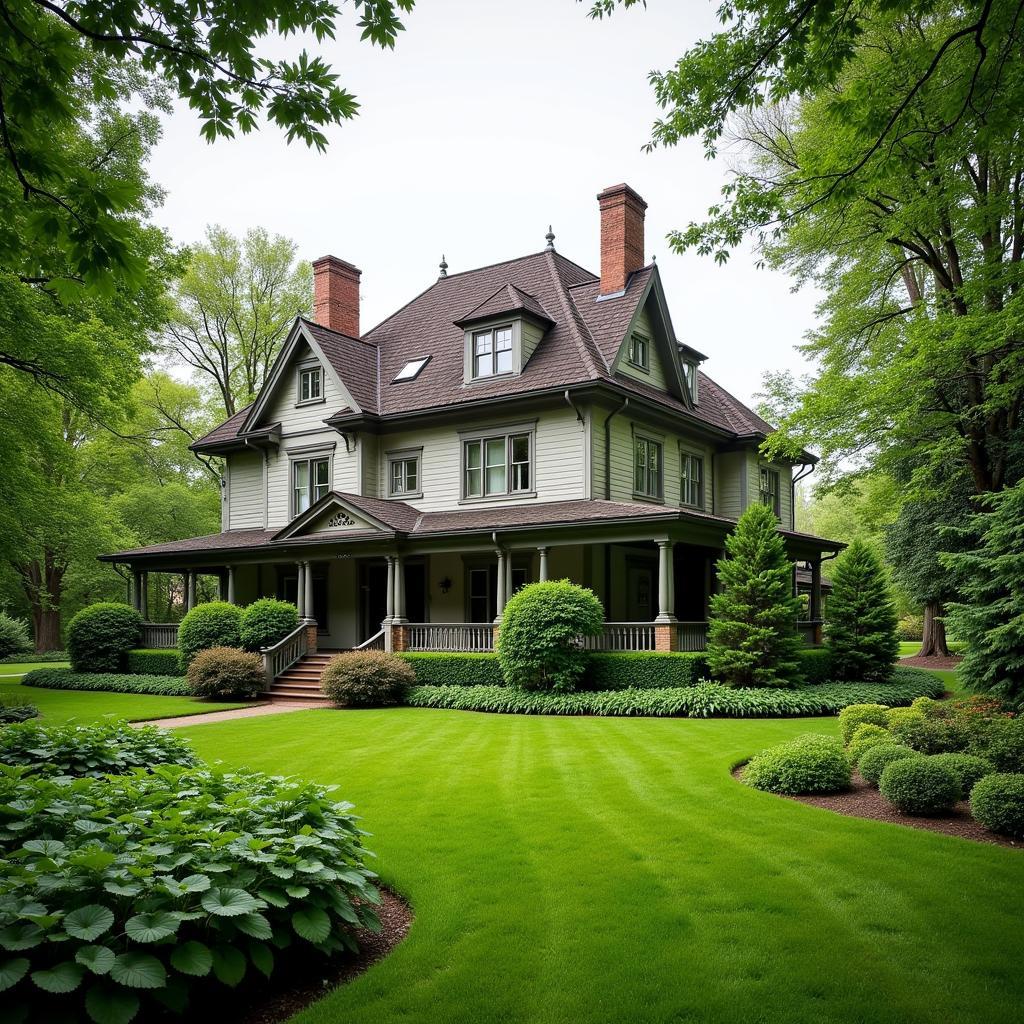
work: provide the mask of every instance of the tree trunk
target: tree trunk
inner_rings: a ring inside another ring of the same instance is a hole
[[[944,621],[940,617],[942,613],[942,606],[937,602],[930,602],[925,605],[922,645],[916,656],[921,657],[949,657]]]
[[[35,649],[37,653],[41,653],[61,649],[61,619],[59,610],[55,608],[44,608],[34,604],[32,610],[32,616],[35,634]]]
[[[42,562],[38,559],[18,567],[23,583],[23,588],[30,604],[35,637],[35,651],[39,653],[61,649],[61,616],[60,611],[64,570],[63,566],[58,565],[53,551],[44,549]]]

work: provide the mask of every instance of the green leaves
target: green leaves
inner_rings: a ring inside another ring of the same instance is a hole
[[[158,911],[134,916],[126,922],[125,930],[128,937],[139,943],[151,943],[160,941],[175,934],[180,924],[180,918],[175,914],[164,911]]]
[[[90,942],[109,930],[114,922],[114,914],[107,908],[100,905],[91,904],[79,908],[71,912],[64,920],[64,929],[72,936]]]
[[[110,972],[112,979],[129,988],[154,989],[162,987],[166,981],[166,971],[162,963],[154,955],[138,952],[129,952],[117,956]]]
[[[236,987],[244,977],[247,966],[246,959],[238,949],[232,946],[223,945],[216,947],[213,951],[213,971],[218,980],[230,987]]]
[[[261,908],[259,902],[244,890],[230,887],[213,887],[201,896],[201,906],[210,913],[221,917],[232,917],[249,914]]]
[[[115,963],[116,954],[109,948],[102,945],[93,945],[80,947],[75,954],[75,960],[95,974],[102,975],[109,973]]]
[[[95,1024],[127,1024],[135,1018],[140,1006],[140,999],[133,993],[107,986],[94,986],[86,995],[85,1004],[88,1015]]]
[[[290,919],[296,934],[314,944],[320,943],[327,939],[331,931],[331,923],[328,914],[321,909],[313,907],[295,912]]]
[[[64,994],[74,991],[79,985],[85,972],[83,967],[79,964],[69,961],[57,965],[52,968],[33,972],[31,976],[34,983],[43,990],[55,994]]]
[[[210,971],[213,964],[213,957],[209,948],[201,942],[192,940],[175,947],[170,958],[171,965],[178,971],[184,974],[199,977],[206,976]]]
[[[27,973],[31,962],[25,958],[15,958],[0,962],[0,992],[7,990],[19,982]]]

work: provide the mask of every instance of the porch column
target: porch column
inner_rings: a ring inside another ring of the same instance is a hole
[[[314,607],[312,566],[310,562],[304,562],[304,569],[303,579],[304,587],[304,616],[308,619],[313,619],[315,615]]]
[[[395,603],[394,599],[395,589],[395,564],[393,556],[386,556],[387,572],[386,597],[386,614],[385,623],[390,624],[395,615]]]
[[[539,581],[544,582],[548,580],[548,558],[549,548],[545,546],[538,547],[539,557]]]
[[[227,602],[231,604],[235,604],[235,571],[234,566],[229,565],[227,569],[226,586],[227,590],[226,597]]]
[[[498,548],[497,553],[496,594],[496,613],[495,622],[499,623],[502,617],[506,601],[506,567],[507,561],[505,549]]]
[[[139,581],[140,589],[139,594],[140,612],[144,621],[148,621],[148,572],[143,572],[139,574]]]
[[[400,555],[396,555],[394,559],[394,622],[403,623],[407,622],[406,611],[404,576],[404,562]]]
[[[821,561],[819,557],[811,561],[811,587],[809,599],[809,618],[813,621],[820,620],[822,616],[821,587]]]
[[[195,607],[196,601],[196,573],[192,570],[188,570],[185,575],[186,597],[186,609],[190,611]]]
[[[660,540],[656,542],[659,550],[659,568],[658,575],[659,611],[656,621],[661,622],[675,622],[674,608],[673,551],[673,543],[668,540]]]
[[[296,562],[297,574],[296,597],[296,602],[299,618],[304,619],[306,615],[305,610],[305,562]]]
[[[129,603],[133,609],[140,611],[141,572],[133,569],[130,584],[130,599]]]

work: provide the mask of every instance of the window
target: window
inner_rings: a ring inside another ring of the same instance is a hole
[[[323,400],[322,383],[322,370],[320,366],[302,367],[299,372],[298,402],[311,402]]]
[[[526,432],[465,441],[463,445],[463,496],[469,498],[528,492],[532,489],[531,454],[531,435]]]
[[[774,512],[776,516],[780,516],[780,476],[778,471],[764,467],[760,468],[760,489],[759,498],[760,502],[769,506]]]
[[[317,458],[315,459],[297,460],[292,463],[292,484],[293,488],[292,515],[297,515],[305,511],[328,493],[330,474],[330,458]]]
[[[656,441],[638,436],[635,439],[635,472],[634,491],[639,495],[658,498],[662,497],[662,479],[661,475],[662,455],[662,445]]]
[[[682,365],[684,378],[688,389],[691,400],[696,404],[697,400],[697,364],[689,360],[684,360]]]
[[[389,463],[390,468],[389,481],[389,494],[393,496],[400,495],[411,495],[420,493],[419,476],[419,456],[414,457],[392,458]]]
[[[472,378],[477,379],[512,373],[513,368],[512,353],[512,326],[506,326],[475,332],[472,337]]]
[[[632,334],[630,339],[629,362],[633,365],[646,371],[649,370],[649,340],[644,336],[637,334]]]
[[[680,490],[681,504],[693,507],[702,508],[704,504],[703,493],[703,457],[684,452],[681,456],[681,485]]]
[[[392,383],[397,383],[414,380],[429,361],[430,357],[425,357],[407,362],[399,372],[393,379]]]

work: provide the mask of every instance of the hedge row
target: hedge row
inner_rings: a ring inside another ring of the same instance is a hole
[[[136,649],[128,652],[126,665],[128,674],[160,676],[183,676],[178,653],[176,649]]]
[[[185,679],[179,676],[165,675],[134,675],[110,673],[77,673],[67,669],[36,669],[26,674],[22,680],[22,685],[51,689],[118,692],[172,696],[190,696],[191,692]]]
[[[708,682],[686,687],[589,691],[561,694],[519,691],[505,686],[417,686],[410,689],[405,702],[411,706],[500,713],[568,715],[718,717],[796,717],[834,714],[851,704],[883,701],[890,706],[906,705],[920,695],[939,697],[943,691],[942,681],[928,672],[918,672],[913,679],[907,677],[889,684],[827,683],[793,689],[765,688],[735,688]]]
[[[410,664],[415,673],[417,684],[424,686],[475,686],[480,685],[503,686],[503,679],[497,656],[489,653],[468,653],[410,652],[400,655],[402,659]]]
[[[70,659],[67,651],[56,651],[38,652],[30,651],[8,655],[0,659],[0,665],[9,664],[29,664],[59,662],[66,662]]]

